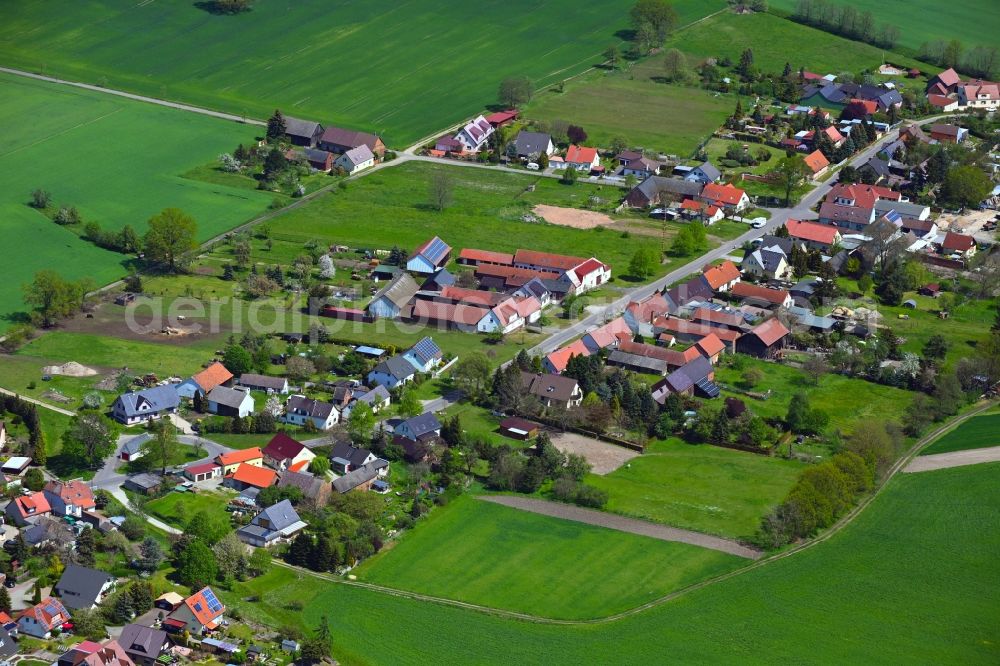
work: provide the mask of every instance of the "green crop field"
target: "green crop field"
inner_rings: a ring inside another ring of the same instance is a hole
[[[899,44],[910,49],[918,49],[922,43],[939,40],[946,41],[957,39],[969,48],[979,45],[996,46],[996,37],[1000,32],[1000,13],[994,0],[964,0],[944,5],[937,0],[835,0],[831,4],[840,7],[853,4],[860,12],[870,11],[876,24],[887,23],[897,26],[900,30]],[[797,0],[774,0],[770,3],[773,8],[790,12],[795,10]]]
[[[921,455],[925,455],[972,449],[1000,446],[1000,414],[988,414],[974,417],[964,422],[954,429],[946,433],[932,444],[921,451]]]
[[[751,48],[754,56],[754,64],[763,71],[780,73],[787,61],[795,71],[802,67],[821,74],[859,71],[880,65],[885,57],[900,65],[916,66],[925,71],[928,67],[909,58],[886,52],[869,45],[853,41],[769,14],[736,15],[730,12],[709,19],[678,33],[667,41],[666,48],[676,48],[694,58],[727,57],[737,64],[744,49]]]
[[[605,476],[591,475],[588,482],[609,492],[607,510],[675,526],[731,537],[748,537],[754,534],[763,515],[783,499],[803,467],[802,463],[706,445],[691,445],[676,439],[653,443],[643,455]]]
[[[0,316],[22,310],[20,285],[29,282],[36,271],[52,267],[68,278],[90,277],[100,285],[126,274],[126,256],[100,249],[27,206],[32,191],[39,187],[51,192],[56,205],[76,205],[84,221],[97,221],[105,229],[119,229],[129,223],[142,234],[149,217],[168,207],[180,207],[196,219],[201,240],[216,235],[264,210],[272,198],[263,193],[186,179],[179,175],[254,137],[254,131],[234,123],[78,89],[0,74],[0,121],[5,129],[0,145],[0,226],[7,258],[0,273],[6,286],[0,293]]]
[[[527,0],[478,2],[474,11],[458,0],[427,0],[417,3],[332,3],[325,0],[299,0],[293,3],[258,1],[250,12],[237,16],[211,15],[190,2],[134,2],[130,0],[96,0],[92,2],[29,0],[6,7],[0,33],[1,64],[264,118],[278,106],[290,115],[382,133],[390,145],[400,147],[457,122],[495,102],[499,82],[506,76],[526,76],[539,86],[553,83],[600,62],[605,47],[622,41],[615,33],[627,26],[628,0],[582,4],[564,0],[542,3]],[[684,24],[724,7],[722,0],[679,0],[673,3]]]
[[[464,496],[438,512],[401,539],[399,543],[354,571],[360,579],[382,585],[553,618],[580,619],[604,616],[636,606],[697,581],[745,565],[747,561],[731,555],[681,543],[672,543],[534,514]]]
[[[655,82],[649,70],[636,67],[634,72],[595,72],[582,81],[567,84],[564,92],[549,90],[539,93],[525,110],[525,116],[533,120],[548,121],[563,120],[583,127],[588,135],[587,144],[608,147],[614,137],[624,137],[629,145],[687,158],[706,137],[716,130],[732,112],[736,98],[697,88],[690,88]]]
[[[624,194],[617,186],[583,184],[565,185],[554,179],[485,169],[463,168],[413,162],[386,169],[350,183],[346,191],[332,191],[269,222],[273,239],[294,243],[291,251],[301,254],[301,243],[311,239],[347,245],[353,248],[389,248],[397,246],[410,251],[436,234],[455,249],[453,254],[466,247],[508,252],[523,248],[587,257],[595,256],[611,265],[617,277],[624,273],[635,250],[646,245],[660,250],[659,228],[650,225],[651,235],[632,233],[625,239],[615,228],[580,229],[521,220],[538,203],[567,207],[583,208],[593,196],[602,199],[602,209],[612,209]],[[428,205],[428,185],[434,172],[446,172],[454,186],[452,205],[439,213]],[[277,242],[271,254],[263,250],[260,256],[282,261]]]
[[[1000,644],[995,639],[995,620],[1000,611],[996,595],[983,593],[1000,585],[1000,570],[995,565],[995,554],[1000,547],[1000,532],[989,528],[1000,519],[1000,462],[896,477],[885,492],[853,524],[821,545],[699,590],[648,611],[610,623],[556,626],[515,620],[321,581],[278,566],[265,576],[220,591],[226,604],[253,620],[313,629],[324,615],[328,618],[337,659],[347,664],[495,663],[497,654],[510,664],[658,663],[667,658],[678,663],[930,663],[992,664],[1000,660]],[[379,641],[360,641],[356,637],[378,635]]]

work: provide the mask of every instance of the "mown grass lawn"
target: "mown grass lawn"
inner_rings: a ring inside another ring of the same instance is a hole
[[[184,178],[180,174],[254,138],[254,130],[221,120],[88,91],[2,74],[0,78],[0,97],[5,100],[0,116],[5,133],[0,145],[0,226],[8,259],[0,270],[6,286],[0,293],[0,314],[5,315],[22,310],[21,284],[30,282],[35,272],[50,267],[69,279],[89,277],[99,286],[127,274],[129,257],[104,250],[78,238],[78,231],[59,227],[38,211],[26,206],[34,189],[41,188],[51,193],[54,205],[76,205],[84,221],[97,221],[104,229],[117,230],[128,224],[143,235],[147,219],[168,207],[179,207],[197,220],[199,240],[207,239],[263,211],[272,199],[265,193]],[[0,329],[9,323],[0,317]]]
[[[707,445],[691,445],[676,439],[653,443],[642,456],[630,460],[628,464],[605,476],[591,475],[586,481],[610,493],[606,510],[688,529],[739,538],[752,536],[764,515],[785,496],[804,467],[802,463]]]
[[[333,4],[320,0],[255,3],[252,11],[238,16],[211,15],[192,3],[154,2],[139,6],[117,0],[98,0],[83,6],[69,2],[56,13],[47,2],[28,0],[7,12],[0,33],[0,59],[7,65],[191,103],[264,119],[277,107],[290,115],[380,133],[390,146],[401,147],[459,121],[496,101],[499,82],[506,76],[527,76],[537,86],[548,85],[600,63],[606,46],[623,42],[616,32],[628,26],[628,1],[581,5],[565,0],[542,4],[522,0],[481,3],[473,13],[456,0],[436,0],[400,5],[391,3]],[[678,0],[674,4],[683,24],[723,7],[721,0]]]
[[[995,413],[973,417],[946,433],[932,444],[921,451],[919,455],[926,455],[956,451],[1000,446],[1000,414]]]
[[[196,492],[171,492],[161,497],[151,500],[145,504],[145,510],[177,528],[184,529],[193,516],[202,511],[229,522],[229,515],[225,510],[228,500],[228,496],[216,492],[206,491]]]
[[[220,592],[226,604],[252,620],[314,629],[324,615],[329,618],[335,656],[344,663],[424,664],[433,661],[469,664],[495,663],[497,653],[510,663],[550,663],[555,664],[660,662],[665,654],[682,663],[772,663],[776,661],[833,664],[883,662],[888,654],[894,663],[996,663],[1000,658],[1000,645],[994,639],[998,601],[984,591],[1000,586],[1000,570],[994,565],[1000,534],[991,528],[1000,513],[1000,462],[898,477],[853,524],[821,545],[694,592],[679,599],[612,623],[577,626],[542,625],[402,598],[320,580],[275,566],[269,574]],[[358,641],[358,635],[380,635],[380,641]],[[550,589],[555,598],[562,590]]]

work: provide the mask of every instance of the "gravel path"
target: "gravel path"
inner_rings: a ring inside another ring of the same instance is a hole
[[[534,513],[645,536],[661,540],[685,543],[723,552],[750,559],[757,559],[763,556],[761,552],[734,541],[697,532],[675,528],[567,504],[525,497],[496,495],[498,496],[479,496],[478,499]]]
[[[903,471],[907,473],[921,472],[976,464],[1000,461],[1000,446],[950,452],[915,457]]]

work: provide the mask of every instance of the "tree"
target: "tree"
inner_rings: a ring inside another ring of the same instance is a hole
[[[151,573],[155,571],[163,561],[165,557],[159,542],[154,537],[145,537],[139,547],[140,556],[136,561],[136,567],[141,571]]]
[[[312,460],[309,465],[309,471],[313,474],[321,478],[325,476],[330,469],[330,459],[324,456],[318,456]]]
[[[316,663],[329,658],[331,654],[330,635],[330,631],[327,617],[324,615],[321,619],[320,625],[317,628],[314,636],[304,640],[301,649],[301,656],[302,660],[308,663]]]
[[[252,371],[253,367],[253,360],[251,354],[245,347],[238,344],[230,344],[225,348],[222,362],[229,371],[238,376]]]
[[[0,586],[0,612],[4,612],[9,614],[11,611],[11,601],[9,593],[6,587]]]
[[[509,77],[502,80],[499,86],[498,95],[498,101],[507,108],[516,108],[530,101],[533,94],[533,84],[527,77]]]
[[[816,355],[812,355],[804,362],[802,367],[804,371],[810,378],[814,385],[818,385],[821,377],[829,371],[829,367],[826,361],[822,356]]]
[[[482,393],[488,384],[492,365],[486,355],[481,352],[471,352],[460,359],[457,363],[452,375],[457,385],[461,387],[474,397]]]
[[[994,186],[989,177],[978,167],[969,165],[965,166],[956,166],[948,171],[942,186],[942,198],[953,205],[965,207],[976,206],[988,197]]]
[[[24,486],[28,489],[35,492],[41,491],[45,484],[45,478],[41,469],[33,467],[26,471],[24,478]]]
[[[948,342],[944,336],[940,334],[934,334],[928,340],[923,347],[922,351],[924,358],[939,360],[944,359],[947,353],[949,346]]]
[[[603,52],[603,56],[608,63],[611,69],[616,69],[620,58],[620,51],[617,45],[611,45]]]
[[[570,124],[567,129],[567,137],[571,143],[578,144],[582,144],[586,141],[588,136],[585,130],[579,126]]]
[[[242,578],[245,572],[247,553],[247,546],[236,536],[235,532],[230,532],[213,546],[212,550],[220,572],[227,577],[231,576],[238,579]]]
[[[942,66],[952,68],[959,67],[963,50],[963,46],[959,40],[953,39],[946,44],[942,56]]]
[[[454,184],[450,174],[443,170],[436,170],[432,172],[429,182],[429,201],[432,208],[438,211],[442,211],[450,205],[453,199],[453,194]]]
[[[51,204],[51,194],[43,189],[39,188],[32,192],[31,206],[35,208],[44,210]]]
[[[25,303],[34,307],[34,314],[37,318],[39,324],[45,327],[50,327],[60,318],[68,317],[77,312],[81,304],[83,293],[81,283],[66,280],[53,270],[46,269],[35,273],[33,281],[23,287]]]
[[[250,264],[252,251],[249,241],[245,240],[240,240],[233,245],[233,254],[237,265],[241,268],[245,268]]]
[[[361,402],[357,402],[351,410],[348,422],[348,429],[352,442],[358,445],[367,445],[371,440],[372,432],[375,425],[375,417],[370,406],[366,403]]]
[[[194,514],[187,525],[183,535],[201,541],[210,546],[222,539],[230,530],[227,516],[223,517],[205,510],[201,510]]]
[[[274,114],[270,117],[267,123],[266,138],[269,143],[277,142],[283,139],[287,130],[284,118],[280,110],[275,110]]]
[[[785,194],[784,198],[786,207],[790,205],[792,191],[799,185],[806,176],[808,172],[808,168],[800,155],[785,157],[778,161],[773,172],[776,178],[777,184],[784,189]]]
[[[212,0],[212,12],[224,14],[237,14],[251,10],[251,0]]]
[[[193,218],[177,208],[167,208],[157,215],[153,216],[148,222],[148,230],[145,236],[143,245],[145,249],[146,257],[153,262],[166,265],[170,270],[176,270],[183,255],[196,247],[197,224]]]
[[[148,457],[150,462],[159,466],[162,474],[166,475],[166,468],[174,460],[179,446],[176,434],[176,430],[172,423],[164,419],[156,423],[153,428],[154,432],[153,437],[143,444],[144,458]]]
[[[664,59],[664,67],[667,80],[672,81],[682,80],[688,75],[688,66],[687,59],[681,51],[675,48],[667,50]]]
[[[63,436],[63,455],[75,460],[87,468],[96,469],[102,464],[104,459],[113,453],[117,444],[119,429],[117,425],[107,417],[101,414],[88,412],[80,414],[73,418]]]
[[[752,49],[746,48],[741,54],[739,62],[735,69],[736,72],[746,79],[752,78],[754,74],[754,57]]]
[[[629,272],[631,275],[641,279],[645,278],[655,272],[659,265],[659,253],[651,247],[645,246],[638,249],[633,255],[629,264]]]
[[[628,148],[628,142],[626,138],[621,136],[616,136],[611,139],[610,144],[610,148],[612,152],[616,155],[620,154]]]
[[[423,410],[422,406],[414,390],[404,389],[400,395],[398,407],[400,413],[408,417],[416,416],[421,414]]]
[[[320,271],[320,277],[323,279],[331,279],[336,275],[336,270],[333,259],[329,255],[325,254],[318,259],[318,264]]]
[[[77,562],[82,566],[93,567],[95,563],[95,559],[96,543],[93,529],[84,529],[76,539],[76,545],[75,554]]]
[[[263,175],[266,180],[273,180],[288,168],[289,162],[284,153],[276,147],[273,147],[267,154],[264,161],[263,170]]]
[[[665,0],[638,0],[630,11],[630,20],[637,33],[643,33],[642,38],[649,41],[643,46],[661,46],[676,25],[678,18],[674,8]]]
[[[302,381],[307,379],[316,373],[316,369],[312,361],[306,358],[297,355],[289,357],[286,361],[285,368],[287,376],[291,379],[298,381]]]
[[[91,640],[104,640],[106,633],[106,629],[102,615],[96,609],[77,609],[72,615],[72,619],[74,626],[74,632],[77,636],[84,637]]]
[[[218,574],[218,567],[214,552],[200,539],[193,539],[184,549],[178,557],[176,573],[178,580],[183,584],[193,589],[199,589],[215,581]]]

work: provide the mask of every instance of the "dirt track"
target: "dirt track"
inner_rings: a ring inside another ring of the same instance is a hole
[[[1000,446],[957,451],[915,457],[903,471],[907,473],[921,472],[984,463],[1000,461]]]
[[[617,515],[561,503],[524,497],[495,495],[497,496],[479,496],[478,499],[534,513],[650,537],[660,540],[685,543],[723,552],[750,559],[757,559],[763,556],[761,552],[730,540],[692,531],[679,529]]]

